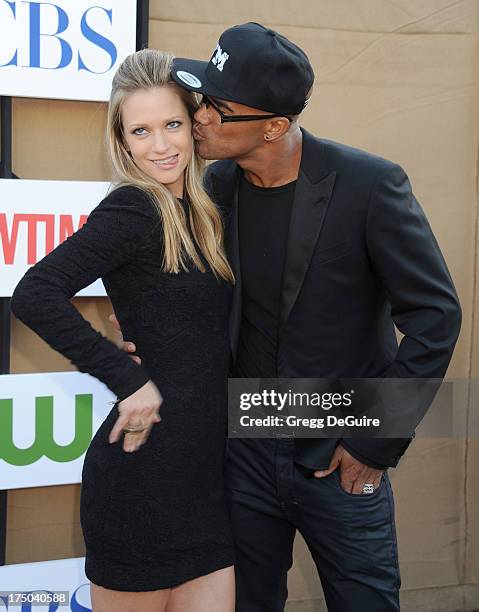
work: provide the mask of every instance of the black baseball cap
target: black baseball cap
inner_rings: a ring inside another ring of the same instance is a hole
[[[301,113],[308,101],[308,94],[314,82],[314,72],[306,54],[296,45],[280,34],[257,23],[250,22],[245,24],[233,26],[222,34],[209,62],[180,58],[175,58],[172,70],[172,78],[180,85],[188,90],[229,101],[237,102],[261,110],[280,115],[292,116]]]

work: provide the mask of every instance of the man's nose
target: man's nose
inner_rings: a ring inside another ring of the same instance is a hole
[[[208,109],[206,107],[205,102],[201,103],[194,115],[194,120],[199,123],[205,125],[209,123],[210,121]]]

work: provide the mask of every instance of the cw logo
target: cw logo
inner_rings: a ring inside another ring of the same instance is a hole
[[[9,399],[0,400],[0,458],[12,465],[19,466],[26,466],[34,463],[44,456],[56,462],[70,462],[80,457],[86,450],[92,439],[92,428],[93,398],[92,394],[81,394],[75,396],[75,435],[72,442],[63,446],[56,443],[53,436],[54,414],[54,397],[48,396],[35,398],[35,438],[33,444],[28,448],[18,448],[13,441],[13,400]]]

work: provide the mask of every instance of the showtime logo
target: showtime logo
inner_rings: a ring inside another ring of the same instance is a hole
[[[119,63],[136,49],[136,0],[55,0],[48,2],[33,0],[0,0],[0,95],[87,100],[108,100],[113,75]]]
[[[6,179],[0,179],[0,279],[0,297],[10,297],[19,281],[30,266],[35,264],[85,224],[90,213],[108,193],[110,184],[102,182],[64,181],[45,181]],[[81,291],[78,295],[105,296],[105,291],[100,279]]]
[[[6,213],[0,213],[0,242],[4,265],[14,265],[19,241],[19,233],[24,234],[24,238],[21,242],[27,245],[26,252],[26,264],[32,265],[49,253],[59,244],[83,226],[89,215],[80,215],[79,220],[76,224],[71,214],[30,214],[14,213],[12,223],[9,229]],[[22,249],[23,258],[26,250]]]

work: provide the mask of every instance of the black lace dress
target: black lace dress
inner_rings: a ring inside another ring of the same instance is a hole
[[[85,457],[81,497],[81,520],[86,546],[86,574],[93,583],[115,590],[143,591],[167,588],[233,564],[232,542],[223,492],[222,467],[227,414],[226,399],[229,350],[227,332],[231,286],[215,277],[208,265],[204,274],[192,266],[188,272],[173,274],[162,272],[163,236],[158,214],[151,200],[136,187],[122,187],[110,193],[91,214],[86,225],[26,273],[12,297],[12,312],[79,368],[104,382],[121,401],[152,379],[163,394],[162,421],[154,426],[146,444],[133,454],[122,451],[123,440],[110,445],[107,438],[119,413],[115,405],[94,437]],[[70,297],[101,276],[126,338],[135,342],[143,363],[141,367],[89,325],[70,302]]]

